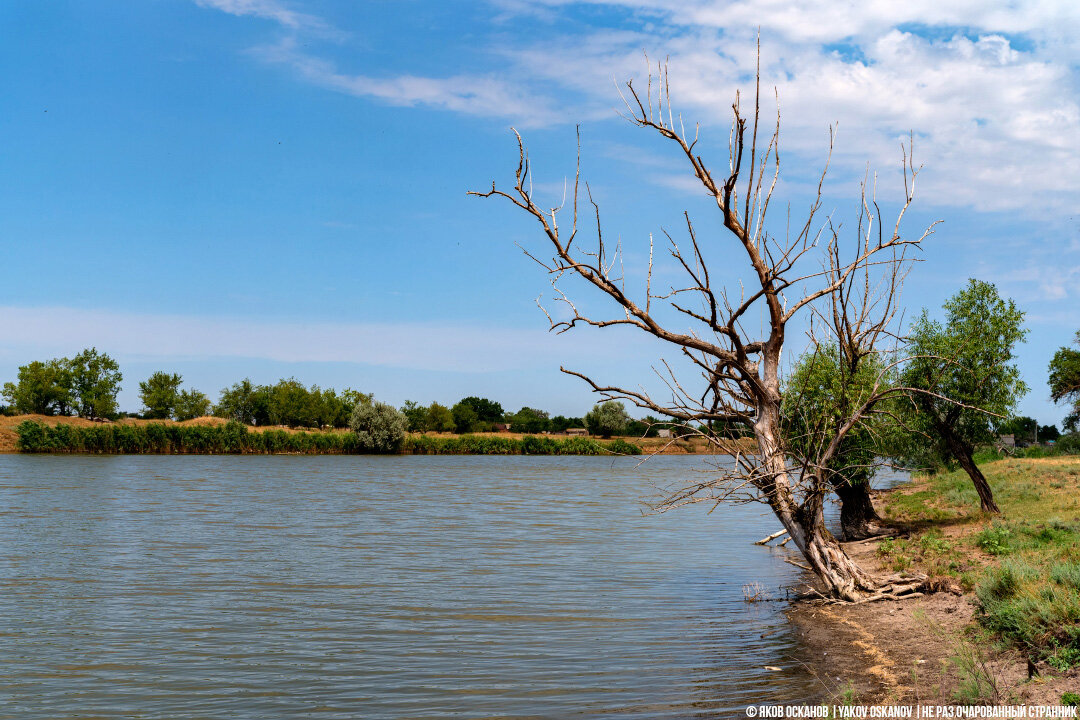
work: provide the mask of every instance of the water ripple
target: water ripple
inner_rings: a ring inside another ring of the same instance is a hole
[[[127,717],[165,718],[656,717],[723,717],[751,701],[803,701],[814,697],[814,682],[790,659],[796,647],[777,603],[745,604],[742,585],[758,581],[768,590],[796,581],[795,571],[748,542],[773,530],[775,523],[754,506],[722,508],[709,517],[694,507],[660,516],[641,516],[639,499],[706,466],[696,457],[656,458],[643,465],[601,458],[361,457],[53,457],[0,456],[0,663],[4,677],[0,718]]]

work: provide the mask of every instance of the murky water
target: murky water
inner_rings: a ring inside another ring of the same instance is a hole
[[[729,717],[751,702],[804,701],[818,696],[818,685],[794,660],[795,641],[776,602],[745,604],[742,586],[756,581],[769,591],[796,581],[798,571],[751,542],[777,528],[760,505],[683,509],[660,516],[641,516],[640,498],[705,466],[699,457],[661,457],[638,467],[629,459],[541,457],[0,457],[0,718],[124,717],[139,718]]]

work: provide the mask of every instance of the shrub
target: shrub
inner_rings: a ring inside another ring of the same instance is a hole
[[[995,555],[1002,555],[1011,552],[1010,540],[1011,532],[1006,526],[995,523],[991,525],[979,532],[976,537],[976,542],[979,547],[990,554]]]
[[[640,447],[621,439],[616,439],[606,445],[606,450],[614,454],[627,455],[639,455],[643,452]]]
[[[17,440],[17,449],[23,452],[32,453],[49,452],[53,450],[51,443],[51,434],[48,427],[44,423],[32,421],[25,421],[16,426]]]
[[[407,419],[395,407],[379,402],[370,403],[360,403],[354,408],[350,421],[350,427],[356,434],[358,445],[362,452],[383,453],[391,453],[399,451],[402,447],[406,436]]]
[[[559,454],[564,455],[601,455],[604,449],[597,442],[581,437],[575,437],[566,439],[559,449]]]
[[[1074,432],[1061,436],[1055,444],[1055,448],[1059,453],[1066,454],[1080,454],[1080,433]]]

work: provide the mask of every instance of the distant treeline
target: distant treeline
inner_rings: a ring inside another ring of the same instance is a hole
[[[341,391],[316,385],[307,386],[295,378],[283,378],[272,384],[258,384],[247,378],[221,390],[216,403],[198,389],[184,388],[181,374],[158,371],[139,383],[140,412],[119,412],[117,400],[123,378],[117,361],[92,347],[71,358],[34,361],[18,368],[17,381],[5,383],[0,390],[6,405],[0,405],[0,414],[33,414],[115,420],[124,417],[157,420],[171,419],[181,421],[209,415],[254,426],[284,426],[292,428],[347,428],[356,406],[373,403],[374,395],[347,388]],[[607,437],[612,435],[653,436],[666,425],[656,418],[632,419],[620,405],[605,404],[606,412],[593,411],[583,417],[552,416],[544,410],[523,407],[515,412],[506,410],[498,401],[470,395],[449,406],[434,401],[427,406],[408,400],[401,409],[409,432],[451,432],[462,434],[506,430],[526,434],[559,433],[569,428],[587,428],[591,434]]]
[[[352,432],[292,432],[281,430],[250,431],[245,424],[233,421],[220,425],[168,425],[160,422],[141,425],[105,424],[83,427],[62,423],[52,426],[36,421],[24,421],[16,427],[18,450],[29,453],[154,454],[358,454],[363,452],[358,435]],[[491,435],[432,436],[417,435],[406,438],[400,452],[404,454],[557,455],[638,455],[642,450],[635,445],[621,440],[603,442],[577,437],[563,439],[546,436],[527,436],[520,438]]]

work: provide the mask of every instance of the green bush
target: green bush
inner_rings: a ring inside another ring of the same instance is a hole
[[[627,455],[639,455],[643,452],[640,447],[621,439],[616,439],[606,445],[606,450],[614,454]]]
[[[990,554],[995,555],[1002,555],[1011,552],[1010,538],[1012,533],[1008,528],[996,522],[985,528],[976,535],[976,542],[979,547]]]
[[[1062,454],[1080,454],[1080,432],[1074,432],[1062,436],[1055,442],[1055,449]]]
[[[358,403],[351,414],[349,426],[356,434],[359,445],[365,452],[378,453],[396,453],[401,449],[406,436],[407,420],[403,414],[395,408],[387,404],[379,402]]]
[[[32,421],[25,421],[16,426],[17,440],[17,449],[23,452],[32,453],[53,452],[52,437],[48,427],[44,423]]]
[[[142,425],[105,424],[83,427],[62,423],[52,427],[37,421],[26,421],[16,427],[18,450],[28,453],[156,454],[237,454],[246,453],[269,454],[356,454],[377,451],[371,441],[372,432],[366,438],[357,433],[329,432],[289,432],[279,429],[251,431],[242,423],[232,421],[220,426],[184,425],[149,423]],[[548,436],[526,436],[520,439],[497,435],[431,436],[427,434],[404,437],[395,450],[412,454],[545,455],[602,455],[607,453],[636,455],[642,452],[636,445],[619,440],[604,444],[581,437],[561,439]]]

